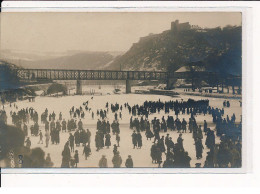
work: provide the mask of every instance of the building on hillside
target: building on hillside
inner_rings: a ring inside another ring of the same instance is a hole
[[[189,30],[191,29],[191,24],[190,26],[189,22],[183,23],[179,23],[179,20],[175,20],[174,22],[171,22],[171,30],[174,32],[179,32]]]

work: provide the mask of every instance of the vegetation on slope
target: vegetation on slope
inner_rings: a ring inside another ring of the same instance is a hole
[[[195,62],[200,63],[208,70],[215,71],[223,73],[238,74],[240,75],[242,71],[242,61],[241,57],[242,53],[242,43],[241,36],[242,30],[241,26],[227,26],[222,29],[220,28],[198,30],[192,29],[177,33],[169,30],[157,35],[153,35],[143,38],[141,38],[139,42],[134,44],[125,54],[120,57],[117,57],[110,66],[111,69],[119,69],[119,67],[126,70],[149,70],[170,71],[174,71],[183,66]]]

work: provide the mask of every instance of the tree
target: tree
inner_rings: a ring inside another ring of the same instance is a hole
[[[66,93],[67,95],[67,87],[61,84],[55,83],[52,84],[52,86],[51,84],[47,90],[47,94],[53,94],[61,92],[65,95]]]
[[[22,130],[18,128],[13,126],[9,126],[5,124],[0,121],[0,144],[1,150],[0,155],[0,159],[3,159],[7,157],[10,150],[17,151],[19,151],[22,146],[23,148],[25,138],[24,134]]]
[[[191,64],[189,65],[186,66],[186,67],[188,75],[188,78],[187,76],[186,81],[191,82],[192,86],[192,90],[194,90],[196,88],[200,88],[201,86],[202,80],[203,82],[203,77],[201,75],[203,74],[204,68],[201,66],[194,66]]]

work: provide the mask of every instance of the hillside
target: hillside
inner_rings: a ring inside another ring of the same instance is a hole
[[[116,56],[121,53],[113,52],[71,52],[69,53],[64,53],[63,55],[59,56],[50,56],[46,55],[46,57],[40,56],[44,59],[40,59],[35,57],[31,59],[27,58],[25,59],[21,57],[19,61],[15,58],[15,59],[10,58],[6,59],[8,61],[16,64],[24,68],[36,68],[43,69],[47,68],[58,69],[80,69],[84,70],[91,69],[98,69],[103,68],[106,64],[111,63]],[[23,55],[26,56],[28,55]]]
[[[110,64],[109,69],[117,69],[121,66],[125,70],[144,70],[175,71],[180,67],[194,62],[202,64],[206,69],[224,73],[241,74],[242,70],[242,63],[241,56],[242,50],[241,35],[242,31],[241,27],[235,27],[229,26],[222,29],[221,28],[209,29],[192,29],[179,32],[173,32],[171,29],[160,34],[155,34],[141,38],[138,43],[134,43],[130,49],[125,54],[120,57],[118,57]]]
[[[17,89],[20,85],[19,81],[16,78],[16,76],[13,70],[17,68],[14,64],[7,63],[7,62],[0,59],[0,91],[3,90],[13,88]]]

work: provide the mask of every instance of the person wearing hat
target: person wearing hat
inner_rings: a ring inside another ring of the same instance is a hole
[[[177,142],[179,145],[179,147],[183,149],[183,143],[182,134],[179,134],[179,138],[178,136]]]
[[[168,132],[165,138],[165,144],[167,148],[167,152],[169,149],[169,142],[170,136],[169,138],[169,134]]]
[[[117,152],[117,147],[115,143],[114,145],[113,152],[114,156]]]
[[[163,154],[163,151],[165,154],[166,148],[165,150],[164,140],[164,136],[162,136],[160,140],[158,142],[158,146]]]
[[[111,145],[111,137],[109,133],[108,132],[105,136],[105,147],[106,145],[108,149]]]
[[[137,143],[138,147],[137,148],[141,149],[142,145],[142,137],[140,132],[138,132],[136,136],[137,140]]]
[[[99,167],[102,168],[107,168],[108,167],[107,162],[107,160],[105,155],[102,155],[102,157],[99,162]]]
[[[133,161],[130,154],[129,156],[128,154],[128,157],[125,163],[125,166],[128,168],[133,168]]]
[[[114,168],[120,168],[122,163],[122,159],[120,155],[119,154],[121,153],[117,152],[116,153],[113,158],[112,161]]]
[[[168,144],[167,147],[167,152],[168,152],[172,149],[174,148],[174,143],[172,139],[172,137],[169,137],[168,143],[166,144]]]
[[[132,138],[133,148],[134,150],[136,146],[137,148],[137,135],[135,131],[133,131]]]
[[[30,149],[31,145],[31,141],[29,137],[28,136],[25,142],[26,145],[24,146],[29,149]]]
[[[215,145],[215,136],[214,131],[213,131],[209,128],[208,127],[206,141],[205,140],[205,145],[210,149],[212,149]]]
[[[197,138],[199,139],[196,139],[195,143],[196,153],[196,157],[197,159],[201,159],[202,157],[202,155],[204,147],[202,143],[201,139]]]
[[[182,163],[183,163],[182,167],[186,168],[190,168],[190,163],[191,159],[188,154],[188,152],[184,152],[183,159]]]
[[[75,150],[74,158],[75,166],[76,168],[78,163],[79,163],[79,159],[78,150]]]

